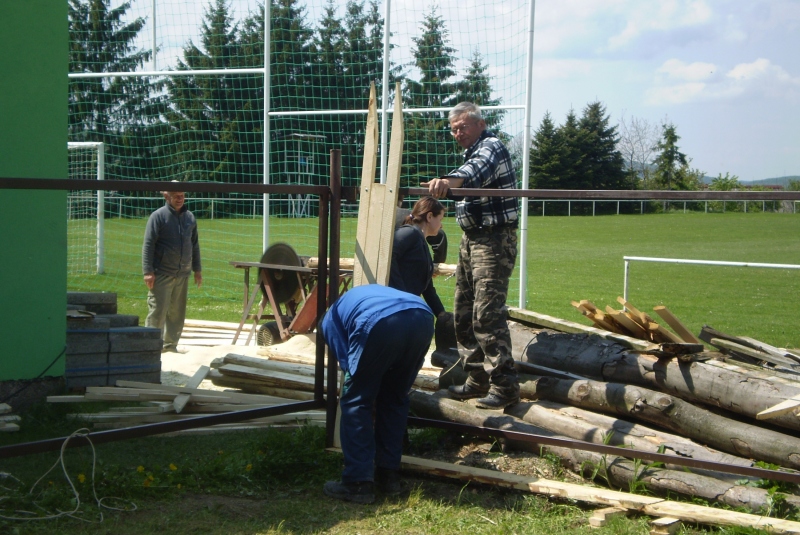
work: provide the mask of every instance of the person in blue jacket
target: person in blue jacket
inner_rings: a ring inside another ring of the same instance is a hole
[[[329,349],[329,357],[336,358],[345,375],[340,398],[340,437],[344,463],[341,480],[325,482],[323,492],[333,498],[360,503],[374,503],[376,491],[389,495],[398,495],[402,490],[399,471],[410,400],[409,392],[427,353],[433,333],[433,315],[431,309],[417,296],[386,286],[373,284],[354,287],[346,292],[332,305],[323,318],[320,327]]]

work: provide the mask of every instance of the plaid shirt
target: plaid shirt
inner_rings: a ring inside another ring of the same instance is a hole
[[[464,152],[465,164],[448,174],[451,176],[464,179],[462,188],[499,189],[516,189],[517,180],[509,152],[503,144],[492,132],[485,130],[474,144]],[[514,224],[518,221],[518,202],[516,197],[496,197],[464,197],[456,201],[456,215],[458,223],[463,230],[468,230]]]

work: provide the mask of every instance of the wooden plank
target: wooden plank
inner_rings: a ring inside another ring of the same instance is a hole
[[[645,313],[640,311],[629,302],[622,297],[618,295],[617,300],[620,304],[622,304],[626,311],[630,313],[629,317],[641,325],[646,328],[649,322],[653,320]]]
[[[616,310],[609,306],[606,306],[606,313],[616,322],[627,330],[631,336],[645,340],[649,340],[648,334],[643,327],[628,317],[624,312]]]
[[[315,382],[313,378],[299,375],[260,369],[250,367],[231,364],[227,364],[219,368],[221,374],[236,377],[241,377],[258,380],[264,385],[310,392],[314,391]]]
[[[626,509],[615,507],[608,507],[593,511],[588,521],[591,527],[596,528],[604,527],[614,518],[622,516],[626,516],[628,511]]]
[[[384,191],[383,206],[381,210],[381,221],[379,237],[379,247],[380,251],[378,259],[376,280],[379,284],[388,285],[390,274],[397,205],[399,196],[400,179],[402,168],[402,158],[404,143],[404,119],[402,109],[402,101],[401,84],[397,81],[395,93],[394,106],[391,126],[392,130],[389,149],[386,180]]]
[[[353,286],[361,285],[366,283],[366,272],[370,270],[366,255],[366,247],[369,228],[369,216],[371,201],[372,189],[375,184],[375,178],[377,162],[378,134],[377,99],[374,83],[370,83],[370,88],[367,119],[365,131],[364,154],[362,166],[362,177],[360,189],[359,211],[353,271]]]
[[[5,403],[0,403],[0,414],[6,414],[11,412],[12,410],[11,406]]]
[[[658,323],[653,321],[648,321],[648,329],[651,333],[655,333],[655,338],[662,342],[671,343],[675,343],[679,344],[684,343],[684,340],[677,335],[666,329]]]
[[[630,348],[640,350],[658,349],[658,345],[645,340],[641,340],[624,335],[609,332],[604,330],[586,326],[582,324],[527,310],[514,307],[508,307],[508,313],[509,317],[523,323],[531,324],[549,328],[562,332],[575,333],[595,334],[605,339],[610,340]]]
[[[261,397],[270,397],[280,399],[284,402],[288,399],[295,400],[311,400],[315,398],[313,392],[274,387],[265,385],[263,382],[243,378],[221,375],[217,370],[212,370],[211,377],[213,384],[230,388],[236,388],[246,391],[241,395],[265,395]],[[249,394],[249,392],[254,392],[257,394]]]
[[[210,369],[208,366],[203,365],[199,367],[195,373],[187,382],[185,386],[188,389],[197,389],[206,377]],[[192,393],[188,392],[182,392],[177,395],[173,401],[173,406],[176,413],[180,413],[192,397]]]
[[[750,344],[753,348],[767,353],[776,357],[789,359],[795,361],[795,364],[800,364],[800,356],[794,354],[790,352],[765,343],[753,338],[745,336],[741,336],[740,339]]]
[[[404,455],[401,462],[403,468],[456,479],[463,481],[472,481],[549,496],[553,496],[601,505],[613,506],[657,517],[670,517],[686,522],[714,525],[752,527],[779,534],[800,534],[800,522],[792,521],[680,502],[676,502],[658,498],[632,494],[589,486],[505,473],[491,470],[434,461]]]
[[[793,412],[800,407],[800,395],[798,395],[783,401],[756,414],[756,420],[762,420],[769,419]]]
[[[736,343],[732,341],[720,338],[711,338],[709,343],[719,348],[738,353],[754,358],[761,361],[765,361],[773,364],[792,368],[798,364],[791,359],[770,354]]]
[[[180,393],[185,390],[195,396],[202,395],[213,396],[226,399],[230,403],[245,403],[249,404],[274,401],[274,397],[255,394],[240,393],[227,391],[219,391],[203,389],[188,389],[185,387],[170,385],[161,385],[132,381],[119,380],[117,383],[117,388],[126,387],[132,390],[138,389],[149,390],[160,389],[169,393]]]
[[[670,517],[661,517],[655,519],[650,522],[651,529],[649,533],[651,535],[674,535],[683,523],[678,519]]]
[[[672,312],[665,306],[657,306],[653,309],[685,342],[698,344],[703,343],[696,336],[692,334]]]
[[[275,360],[251,357],[230,353],[223,358],[224,364],[231,364],[266,370],[270,370],[290,374],[294,374],[312,378],[316,375],[313,365],[304,363],[296,364]],[[324,377],[328,376],[325,370]]]

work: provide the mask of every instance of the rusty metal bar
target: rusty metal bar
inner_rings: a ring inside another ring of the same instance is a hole
[[[266,417],[323,408],[325,405],[316,400],[292,403],[196,417],[183,420],[177,420],[147,424],[132,427],[88,433],[86,436],[90,439],[92,444],[99,444],[191,429],[219,424],[232,423]],[[59,450],[69,436],[0,447],[0,459]],[[69,440],[68,447],[86,446],[90,442],[81,440]]]
[[[327,301],[331,304],[338,298],[340,273],[339,265],[340,259],[341,225],[341,203],[342,199],[341,176],[341,150],[336,149],[330,151],[330,184],[331,196],[330,219],[330,283]],[[338,364],[335,358],[329,358],[327,369],[327,390],[329,394],[327,398],[326,423],[326,447],[331,447],[334,443],[335,422],[338,400],[336,393],[338,388]],[[318,328],[318,351],[325,346],[321,333]],[[321,294],[321,298],[325,298],[325,294]],[[321,321],[322,314],[318,317]]]

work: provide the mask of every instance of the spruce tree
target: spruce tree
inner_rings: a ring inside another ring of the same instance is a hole
[[[618,138],[616,126],[610,126],[610,118],[606,113],[605,107],[599,102],[594,102],[587,105],[579,122],[580,134],[580,149],[583,154],[581,169],[582,179],[585,189],[604,190],[625,188],[625,181],[624,160],[621,154],[617,149]]]
[[[68,84],[68,141],[92,141],[105,143],[105,169],[107,177],[117,179],[146,178],[161,178],[158,168],[155,139],[164,132],[164,125],[159,118],[165,109],[163,99],[156,96],[161,86],[146,77],[123,77],[104,78],[70,78]],[[69,49],[69,73],[134,72],[151,59],[151,51],[139,49],[133,44],[146,21],[141,17],[129,22],[124,21],[131,2],[124,2],[112,10],[109,0],[69,0],[68,7]]]
[[[688,167],[688,161],[686,155],[680,151],[677,143],[680,139],[676,132],[675,126],[669,122],[662,125],[662,137],[657,146],[660,151],[655,160],[656,168],[655,179],[660,189],[684,189],[683,184],[681,169]]]
[[[450,80],[456,75],[454,49],[450,47],[448,33],[443,20],[435,6],[425,16],[421,28],[421,36],[413,38],[414,46],[412,53],[414,60],[413,66],[420,74],[419,80],[406,79],[404,99],[410,107],[425,108],[450,107],[454,105],[455,86]],[[405,176],[410,176],[410,186],[445,174],[461,162],[453,154],[459,149],[450,135],[447,112],[428,112],[423,114],[414,114],[406,120],[406,141],[403,162]]]

